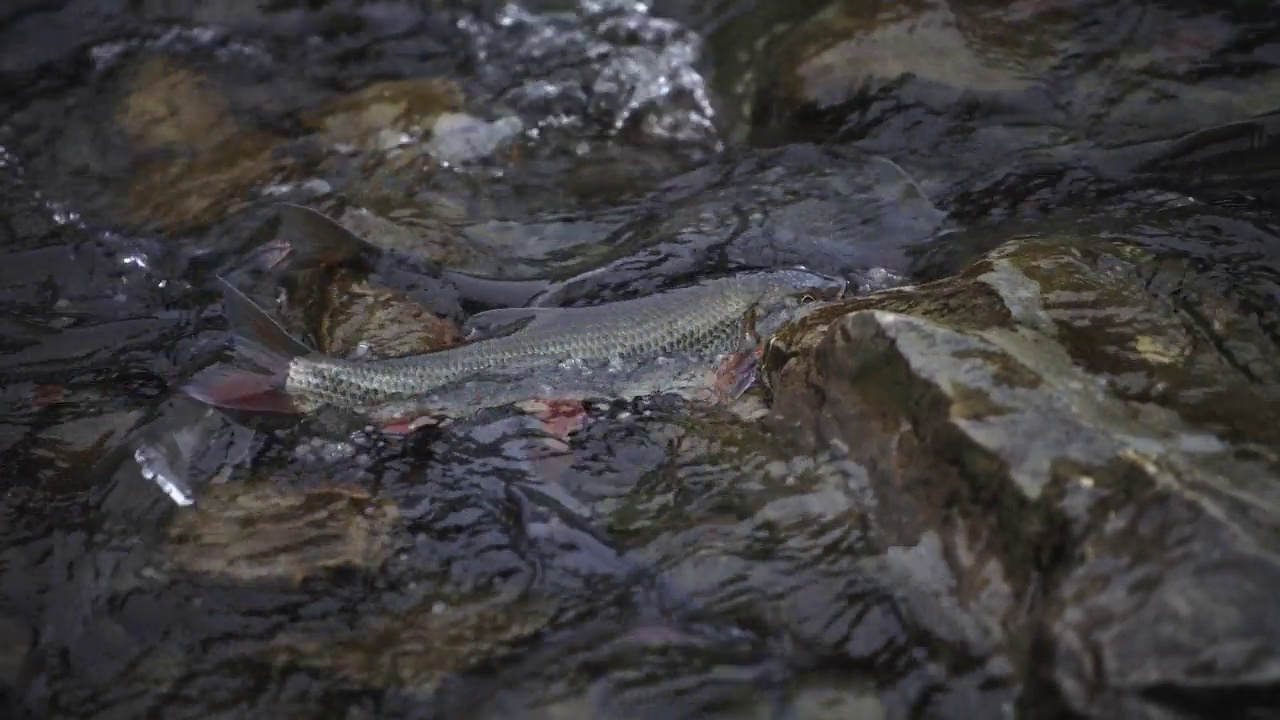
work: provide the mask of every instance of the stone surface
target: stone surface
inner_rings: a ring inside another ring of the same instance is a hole
[[[177,515],[168,530],[169,559],[177,570],[245,581],[280,579],[297,583],[304,578],[339,566],[375,570],[390,552],[389,535],[399,514],[393,504],[376,500],[364,488],[335,486],[302,492],[284,492],[265,483],[249,484],[212,485],[201,495],[199,508]]]
[[[275,175],[284,172],[286,165],[272,154],[272,147],[280,140],[264,132],[242,127],[214,84],[196,72],[158,57],[141,62],[134,72],[130,90],[121,102],[114,121],[132,141],[136,159],[131,170],[127,198],[129,221],[177,232],[213,222],[243,204],[250,188],[270,181]]]
[[[871,537],[889,548],[886,561],[902,549],[937,542],[954,585],[943,590],[993,655],[1007,657],[1027,687],[1050,687],[1073,709],[1089,717],[1182,717],[1165,706],[1225,703],[1240,711],[1265,701],[1255,693],[1280,683],[1280,621],[1268,599],[1280,592],[1280,456],[1280,398],[1272,340],[1246,323],[1202,323],[1201,311],[1216,316],[1231,303],[1204,290],[1201,305],[1190,312],[1141,280],[1151,274],[1151,257],[1130,243],[1064,234],[1026,237],[1003,244],[954,277],[921,286],[889,290],[820,310],[780,336],[769,359],[776,412],[786,424],[865,468],[878,501]]]

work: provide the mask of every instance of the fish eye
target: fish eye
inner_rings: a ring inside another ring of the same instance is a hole
[[[811,303],[815,300],[814,296],[810,294],[805,294],[800,297],[800,302],[803,304]]]

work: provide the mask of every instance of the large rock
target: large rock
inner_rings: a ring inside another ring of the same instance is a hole
[[[810,2],[786,4],[785,16],[774,19],[772,4],[763,3],[732,25],[709,36],[719,53],[716,77],[735,124],[725,134],[757,144],[823,140],[851,144],[891,158],[919,174],[958,185],[947,209],[979,216],[1063,206],[1108,186],[1101,178],[1131,180],[1135,171],[1159,172],[1165,182],[1202,189],[1247,176],[1256,187],[1275,175],[1276,100],[1280,77],[1273,57],[1252,49],[1276,46],[1276,23],[1261,7],[1236,2],[1231,8],[1123,7],[1094,2],[959,3],[946,0],[923,0],[917,3],[831,2],[817,11]]]
[[[1261,706],[1280,684],[1280,616],[1273,611],[1280,586],[1280,455],[1280,373],[1272,338],[1230,301],[1199,287],[1196,274],[1123,242],[1063,235],[1016,238],[953,277],[917,287],[894,289],[823,309],[786,330],[772,350],[768,370],[778,416],[805,436],[866,469],[878,506],[869,533],[892,554],[942,542],[946,567],[928,571],[951,579],[933,603],[960,608],[990,642],[989,653],[1009,658],[1023,687],[1021,709],[1031,713],[1062,705],[1089,717],[1186,717],[1197,708],[1240,711]]]

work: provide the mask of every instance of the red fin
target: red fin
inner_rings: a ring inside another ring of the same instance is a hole
[[[716,375],[715,388],[722,400],[729,402],[735,400],[748,390],[756,381],[759,373],[761,352],[759,348],[755,351],[737,352],[727,355],[717,369]]]
[[[441,419],[430,416],[407,416],[400,418],[396,418],[384,421],[379,427],[383,433],[398,435],[406,435],[425,427],[440,427],[447,423],[447,419]]]
[[[188,395],[207,404],[222,408],[247,411],[291,414],[299,411],[288,394],[284,390],[281,378],[275,376],[257,373],[228,366],[214,366],[199,373],[181,390]]]
[[[571,434],[581,429],[586,424],[587,412],[581,401],[552,398],[550,399],[535,399],[519,404],[522,408],[534,415],[542,422],[544,431],[553,437],[566,442]]]

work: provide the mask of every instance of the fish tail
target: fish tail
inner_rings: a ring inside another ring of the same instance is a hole
[[[215,365],[198,373],[182,388],[182,392],[203,403],[223,409],[286,414],[293,414],[299,411],[292,398],[285,390],[283,377],[256,372],[228,365]]]
[[[224,309],[233,337],[236,360],[247,360],[265,372],[243,368],[238,363],[217,365],[197,373],[181,390],[190,396],[215,407],[261,412],[295,413],[299,410],[286,389],[287,376],[294,359],[311,353],[311,349],[291,335],[250,299],[224,279],[219,278],[223,293]]]
[[[320,212],[297,204],[280,202],[275,205],[280,220],[279,237],[267,246],[267,262],[273,267],[287,258],[292,269],[314,269],[339,265],[358,259],[376,256],[378,248]]]

